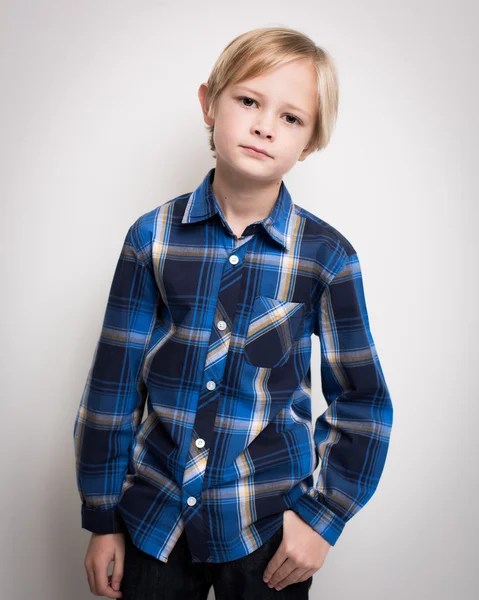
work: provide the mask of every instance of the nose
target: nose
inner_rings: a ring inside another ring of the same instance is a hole
[[[258,119],[257,119],[256,123],[254,127],[254,134],[262,138],[273,140],[275,135],[273,122],[272,119],[273,118],[269,119],[264,115]]]
[[[272,133],[262,134],[262,130],[256,129],[255,130],[255,134],[262,138],[272,139],[273,137]]]

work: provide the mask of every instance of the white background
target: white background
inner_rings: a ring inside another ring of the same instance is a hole
[[[197,93],[224,47],[236,36],[255,27],[277,25],[299,28],[332,54],[339,72],[340,100],[338,123],[329,147],[295,166],[284,178],[294,201],[339,229],[355,246],[361,261],[371,329],[393,401],[394,423],[385,470],[373,499],[350,521],[314,578],[310,598],[374,600],[472,599],[477,597],[478,475],[477,341],[477,263],[478,123],[478,6],[472,1],[280,1],[204,2],[3,0],[0,5],[0,167],[2,281],[1,526],[0,596],[6,600],[86,600],[91,597],[83,562],[90,534],[82,528],[74,468],[73,423],[100,329],[113,272],[127,228],[142,214],[172,198],[195,189],[213,163]],[[312,362],[314,419],[327,407],[320,390],[318,338],[314,338]]]

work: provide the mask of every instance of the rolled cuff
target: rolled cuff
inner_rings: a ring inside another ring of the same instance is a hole
[[[327,541],[334,546],[344,527],[346,522],[320,502],[317,489],[311,488],[299,497],[290,508],[294,511],[314,529]]]
[[[104,510],[92,509],[83,504],[81,509],[82,527],[83,528],[94,533],[102,534],[117,533],[125,533],[125,527],[120,517],[116,505],[113,509]]]

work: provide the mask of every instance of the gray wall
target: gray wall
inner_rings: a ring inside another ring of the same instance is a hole
[[[478,468],[472,456],[477,455],[478,393],[474,381],[477,365],[477,258],[478,126],[478,6],[475,2],[389,1],[318,1],[206,2],[3,0],[0,5],[0,181],[2,265],[2,445],[0,597],[12,600],[84,600],[91,598],[83,562],[90,535],[80,524],[80,500],[76,490],[73,449],[73,421],[99,332],[113,271],[126,230],[138,216],[177,195],[194,190],[213,163],[196,91],[226,44],[238,34],[258,26],[284,25],[301,29],[333,54],[340,76],[340,113],[330,147],[298,164],[284,177],[294,201],[332,224],[351,240],[361,259],[371,327],[394,403],[394,424],[386,468],[374,498],[349,523],[314,579],[310,598],[378,600],[469,599],[476,598]],[[319,341],[313,347],[314,419],[325,409],[319,374]]]

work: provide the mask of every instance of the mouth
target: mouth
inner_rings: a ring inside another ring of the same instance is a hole
[[[273,158],[266,151],[252,146],[240,146],[249,152],[252,155],[259,156],[263,156]]]

